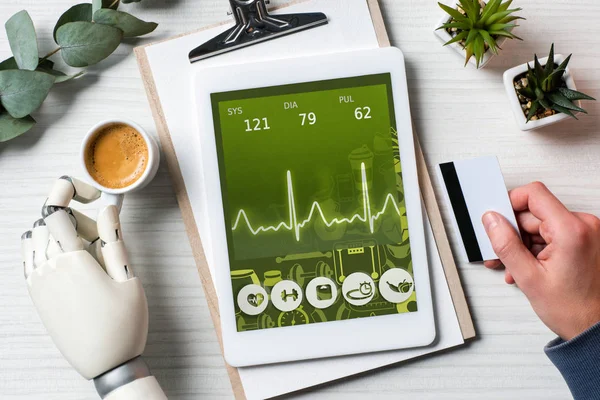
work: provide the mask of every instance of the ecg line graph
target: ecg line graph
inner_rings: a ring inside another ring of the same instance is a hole
[[[250,231],[254,236],[264,232],[277,232],[281,230],[293,231],[297,241],[300,241],[300,230],[313,219],[316,212],[327,227],[344,224],[351,224],[357,220],[364,223],[368,223],[371,234],[373,234],[375,222],[384,215],[391,204],[400,217],[401,213],[395,199],[392,194],[387,194],[382,210],[374,214],[372,213],[365,164],[361,162],[362,197],[363,196],[363,214],[356,214],[349,218],[335,218],[328,220],[325,215],[318,202],[313,203],[308,217],[300,222],[298,222],[291,171],[287,171],[287,189],[289,213],[289,222],[283,221],[277,225],[271,226],[261,226],[254,228],[249,219],[245,210],[241,209],[238,213],[232,228],[234,232],[239,226],[242,219]]]

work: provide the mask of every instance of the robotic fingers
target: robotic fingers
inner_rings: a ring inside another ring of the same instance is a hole
[[[103,399],[118,400],[124,399],[165,400],[166,396],[140,356],[145,348],[148,329],[148,310],[146,297],[140,281],[133,274],[123,239],[118,208],[112,204],[102,208],[95,220],[69,207],[72,200],[86,204],[99,199],[101,194],[96,188],[74,178],[63,176],[56,181],[42,209],[42,217],[21,237],[23,266],[30,295],[41,319],[57,347],[73,367],[85,378],[94,380],[99,394]]]
[[[50,236],[48,228],[43,219],[39,219],[34,223],[32,232],[34,265],[42,265],[47,260],[48,254],[48,249],[50,242]],[[50,255],[55,254],[60,250],[53,239],[50,251]]]
[[[47,207],[48,214],[44,219],[51,235],[55,240],[61,252],[65,253],[84,250],[84,245],[76,230],[77,221],[72,221],[73,214],[70,209],[50,206],[52,207]]]
[[[24,270],[24,274],[26,279],[31,273],[33,269],[34,265],[34,253],[33,246],[32,231],[28,231],[23,234],[21,238],[22,248],[22,255]]]
[[[71,200],[72,199],[78,202],[86,204],[94,201],[101,197],[101,192],[94,187],[73,177],[63,176],[56,181],[46,202],[47,206],[67,207]]]
[[[117,206],[109,205],[100,211],[97,222],[91,218],[76,210],[69,207],[72,200],[85,204],[90,203],[100,198],[101,192],[92,186],[73,177],[63,176],[56,181],[42,209],[42,218],[35,222],[32,230],[25,233],[22,238],[22,254],[24,262],[25,276],[29,276],[33,270],[59,254],[86,250],[93,255],[109,276],[117,281],[122,282],[133,277],[133,272],[129,263],[125,246],[122,237]]]
[[[117,207],[113,205],[103,208],[98,217],[98,232],[101,242],[101,250],[105,267],[108,274],[114,279],[121,282],[125,281],[133,277],[133,272],[130,266],[124,242],[122,238],[122,234]]]

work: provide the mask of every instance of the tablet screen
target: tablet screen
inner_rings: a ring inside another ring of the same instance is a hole
[[[410,247],[390,73],[211,94],[230,267],[238,332],[418,311]]]

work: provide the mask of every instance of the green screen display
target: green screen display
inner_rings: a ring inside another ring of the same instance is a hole
[[[238,331],[263,329],[417,311],[400,159],[390,74],[366,76],[212,94],[212,102],[227,241]]]

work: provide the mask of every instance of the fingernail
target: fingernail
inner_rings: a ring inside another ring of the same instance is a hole
[[[492,212],[488,212],[483,215],[482,220],[484,226],[487,232],[488,232],[495,228],[498,224],[499,220],[498,216],[494,213]]]

